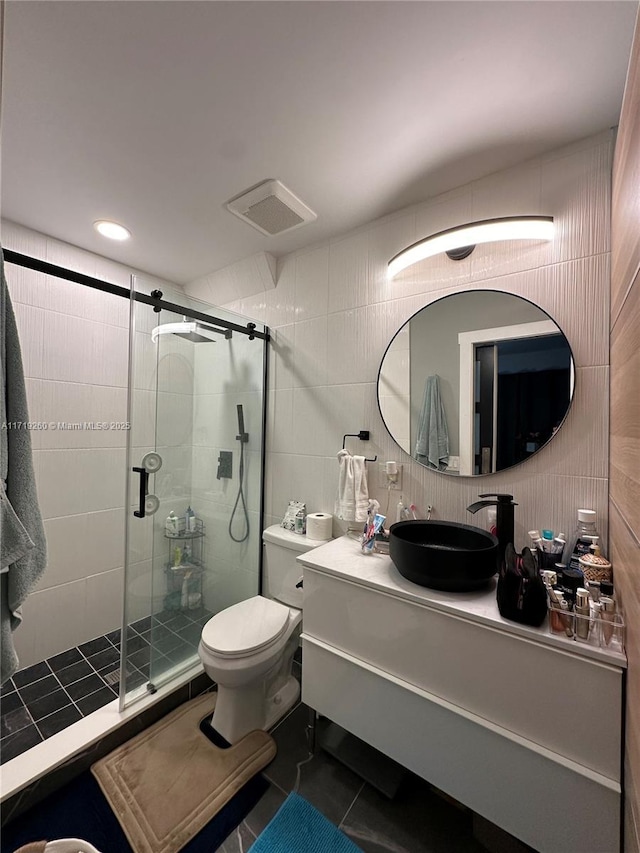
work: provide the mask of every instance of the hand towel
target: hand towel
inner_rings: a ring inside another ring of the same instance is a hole
[[[29,419],[22,361],[17,328],[4,273],[4,260],[0,246],[0,478],[5,484],[2,512],[2,523],[7,519],[7,529],[3,523],[2,536],[7,536],[13,561],[0,576],[0,682],[4,683],[18,668],[18,660],[13,644],[12,634],[22,620],[21,606],[46,568],[46,542],[43,524],[38,504],[29,431],[25,428],[7,428],[8,424],[27,423]]]
[[[440,394],[439,378],[436,374],[427,378],[425,385],[422,407],[420,411],[417,432],[415,450],[415,458],[433,468],[442,470],[446,468],[449,458],[449,441],[446,417]]]
[[[346,521],[366,521],[369,502],[365,456],[352,456],[349,451],[343,449],[337,455],[339,463],[339,480],[338,491],[335,506],[335,515],[340,519]]]

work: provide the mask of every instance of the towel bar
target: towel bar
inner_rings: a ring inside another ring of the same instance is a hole
[[[359,439],[364,441],[368,441],[370,436],[370,430],[362,430],[357,434],[344,434],[343,439],[342,449],[345,449],[346,437],[355,437]],[[370,459],[365,457],[365,462],[375,462],[377,459],[377,455]]]

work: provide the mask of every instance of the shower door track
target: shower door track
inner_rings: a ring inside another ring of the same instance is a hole
[[[248,336],[250,340],[257,338],[269,341],[270,336],[268,331],[261,332],[256,330],[255,324],[251,323],[243,326],[204,313],[193,309],[163,300],[160,296],[149,295],[129,290],[124,287],[117,285],[22,254],[9,250],[3,249],[4,260],[9,263],[86,286],[130,300],[132,298],[136,301],[152,306],[157,313],[163,309],[209,324],[215,323],[225,328]]]

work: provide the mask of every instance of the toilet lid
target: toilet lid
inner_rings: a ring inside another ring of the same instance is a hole
[[[289,618],[289,608],[270,599],[258,595],[225,609],[210,619],[204,626],[201,639],[204,646],[214,653],[221,655],[235,656],[255,652],[273,643],[285,632]]]

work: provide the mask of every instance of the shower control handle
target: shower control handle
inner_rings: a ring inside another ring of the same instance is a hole
[[[134,466],[132,470],[140,475],[139,490],[139,509],[134,511],[134,516],[140,518],[145,518],[145,501],[148,489],[148,484],[149,472],[143,467],[138,467]]]

